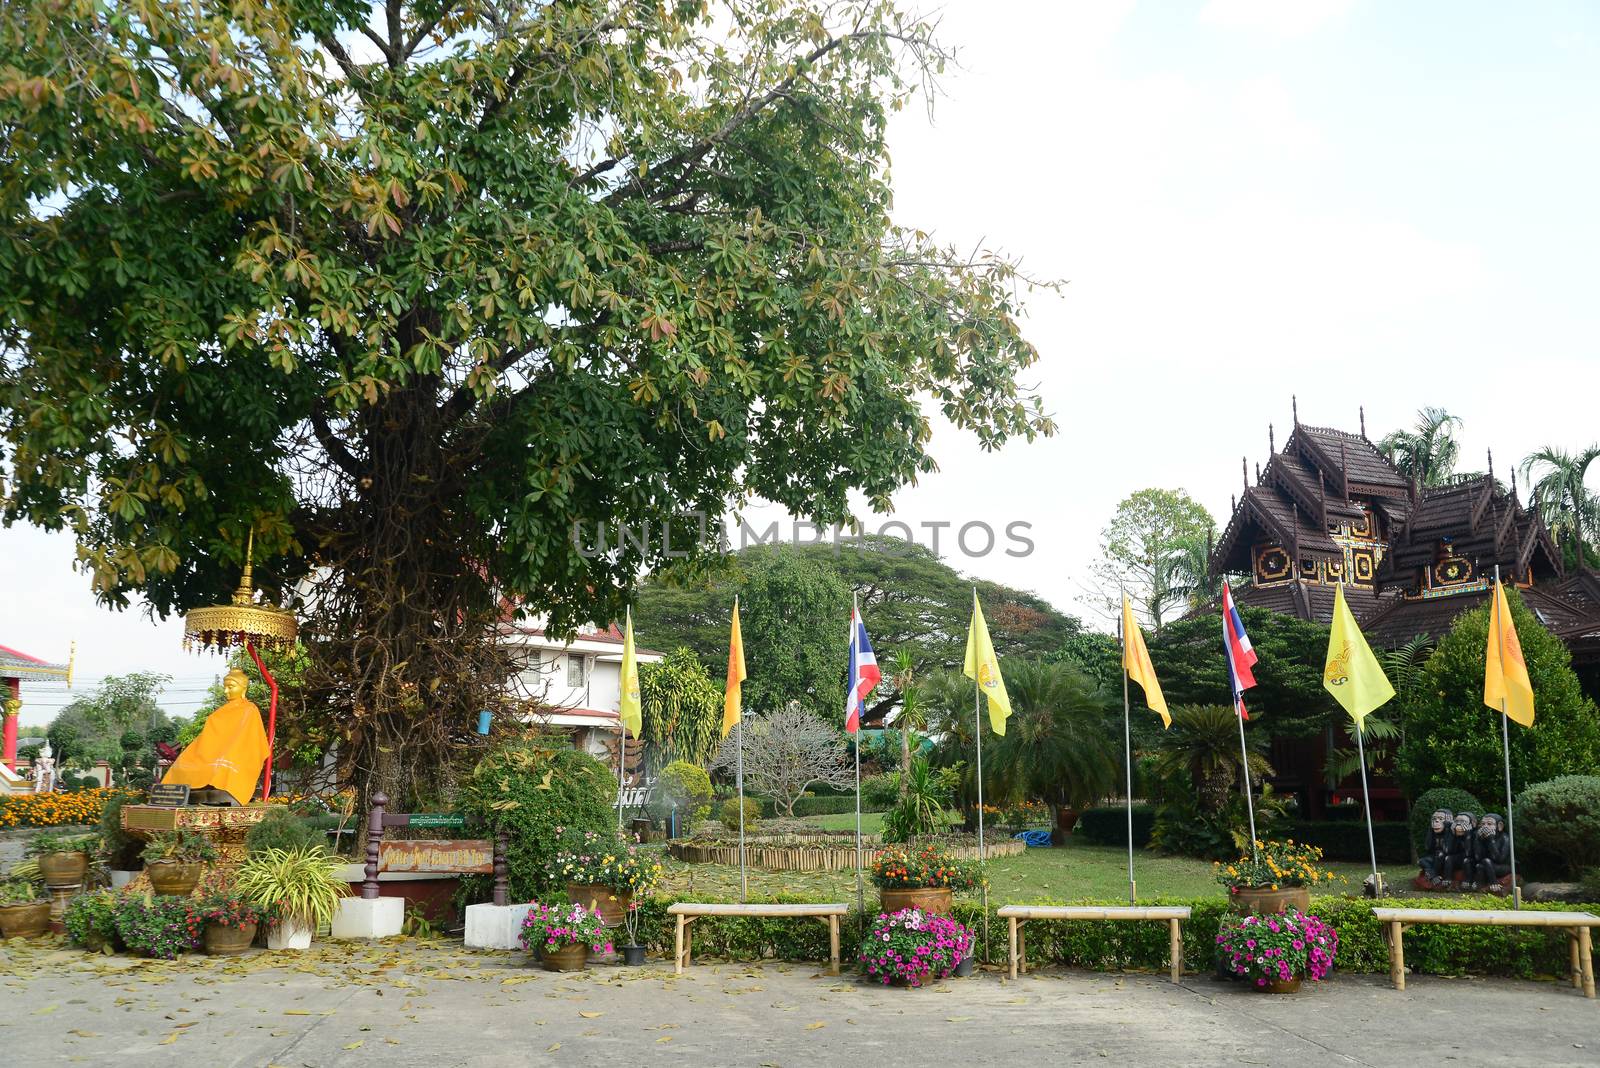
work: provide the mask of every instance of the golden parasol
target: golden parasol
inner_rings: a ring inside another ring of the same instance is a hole
[[[278,689],[276,681],[266,667],[257,651],[257,645],[272,651],[284,651],[293,647],[297,634],[297,622],[292,614],[269,603],[257,603],[252,574],[253,529],[247,537],[247,554],[240,582],[228,604],[192,609],[185,617],[184,646],[186,650],[197,646],[223,652],[242,645],[253,659],[270,691],[267,731],[268,748],[263,781],[263,800],[270,796]]]

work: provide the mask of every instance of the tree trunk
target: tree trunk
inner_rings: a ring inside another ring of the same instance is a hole
[[[909,731],[903,727],[899,730],[901,742],[902,754],[902,773],[899,785],[899,794],[903,798],[907,792],[911,768],[911,756],[909,742]]]

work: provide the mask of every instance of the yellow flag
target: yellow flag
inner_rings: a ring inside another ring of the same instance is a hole
[[[1503,711],[1507,717],[1525,727],[1532,727],[1535,718],[1534,697],[1530,680],[1502,584],[1496,582],[1494,590],[1487,643],[1484,703],[1494,709]]]
[[[996,654],[974,589],[973,611],[965,653],[964,675],[974,679],[987,699],[992,730],[998,735],[1006,734],[1006,719],[1012,714]]]
[[[1164,728],[1170,727],[1171,718],[1140,629],[1134,619],[1131,603],[1124,593],[1123,598],[1122,633],[1123,637],[1123,667],[1130,679],[1140,685],[1145,695],[1147,705],[1161,717]]]
[[[639,679],[630,609],[627,615],[620,673],[620,715],[623,728],[637,739],[642,735],[642,708]]]
[[[722,736],[726,737],[741,718],[742,682],[747,678],[743,649],[737,598],[733,609],[722,730]]]
[[[1324,687],[1354,720],[1358,731],[1364,731],[1364,717],[1396,695],[1393,687],[1360,630],[1346,602],[1342,582],[1337,588],[1324,674]]]

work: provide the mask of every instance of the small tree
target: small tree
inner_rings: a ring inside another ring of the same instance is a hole
[[[845,761],[838,734],[815,714],[802,708],[797,702],[791,702],[779,710],[744,720],[743,773],[750,792],[772,797],[781,815],[792,817],[794,803],[811,785],[847,786],[853,782],[851,766]],[[738,757],[735,734],[730,733],[723,743],[712,766],[714,770],[734,770]]]
[[[1137,491],[1120,502],[1113,517],[1102,532],[1101,557],[1090,570],[1096,587],[1092,592],[1103,602],[1109,619],[1120,613],[1120,589],[1125,588],[1141,619],[1159,634],[1170,615],[1188,605],[1190,600],[1208,581],[1191,561],[1204,555],[1204,547],[1216,527],[1208,511],[1181,489],[1148,488]]]
[[[660,769],[677,760],[703,767],[715,751],[722,710],[721,694],[694,652],[681,647],[660,662],[640,666],[641,715],[643,735],[650,743],[645,750],[646,763],[654,769]]]

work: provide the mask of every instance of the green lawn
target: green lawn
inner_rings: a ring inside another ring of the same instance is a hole
[[[1025,903],[1127,900],[1127,855],[1124,849],[1071,841],[1063,848],[1030,849],[1024,854],[989,862],[990,898],[995,903]],[[1139,901],[1148,901],[1160,897],[1208,897],[1222,894],[1209,862],[1186,858],[1161,856],[1140,850],[1134,856]],[[752,868],[747,871],[751,895],[798,894],[820,900],[848,900],[854,893],[854,871],[819,873],[773,872]],[[737,866],[684,864],[663,856],[663,890],[676,895],[736,896],[739,892],[739,872]],[[1357,894],[1368,869],[1359,864],[1329,863],[1337,878],[1331,886],[1317,892]],[[1403,886],[1415,872],[1409,866],[1384,870],[1390,886]],[[810,820],[831,828],[842,819],[853,829],[854,814],[814,817]],[[864,831],[877,831],[881,816],[871,826],[863,816]]]

